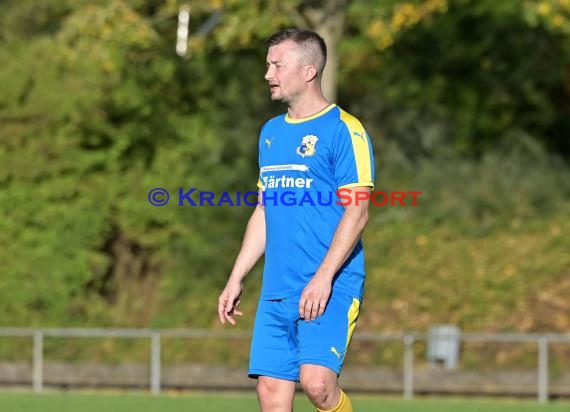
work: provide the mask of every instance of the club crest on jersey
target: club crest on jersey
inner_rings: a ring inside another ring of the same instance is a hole
[[[317,135],[305,135],[302,139],[300,146],[296,149],[296,153],[300,156],[304,158],[304,157],[313,156],[316,150],[316,144],[318,140]]]

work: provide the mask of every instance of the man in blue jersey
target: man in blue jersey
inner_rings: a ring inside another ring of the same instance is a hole
[[[256,316],[251,346],[249,376],[257,379],[258,398],[263,412],[292,412],[296,381],[300,382],[305,392],[318,411],[352,412],[351,402],[338,385],[338,379],[357,319],[364,288],[364,255],[360,238],[368,218],[368,201],[374,180],[374,163],[371,144],[365,129],[357,119],[327,100],[322,93],[321,80],[326,60],[326,46],[320,35],[308,30],[289,29],[275,34],[268,39],[267,70],[265,77],[270,87],[271,99],[287,103],[287,113],[269,120],[262,128],[259,143],[259,174],[260,204],[256,206],[247,226],[241,248],[225,288],[219,298],[218,312],[221,322],[235,325],[234,315],[242,314],[237,308],[243,288],[242,281],[264,253],[265,259],[262,288]],[[336,195],[342,190],[342,202]]]

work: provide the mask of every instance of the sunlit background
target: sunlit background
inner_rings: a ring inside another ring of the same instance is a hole
[[[139,328],[220,331],[216,301],[237,255],[251,206],[179,206],[179,190],[242,193],[256,189],[258,132],[265,121],[286,108],[270,101],[264,74],[267,36],[284,27],[312,27],[327,40],[330,55],[323,84],[327,97],[362,120],[373,142],[377,165],[377,191],[421,191],[417,204],[371,207],[371,217],[364,236],[367,265],[366,293],[357,333],[428,333],[435,325],[449,325],[464,333],[570,333],[570,0],[535,0],[272,0],[3,0],[0,11],[0,326],[24,328]],[[164,339],[162,361],[171,365],[195,365],[197,361],[234,368],[244,376],[248,352],[247,332],[251,329],[260,285],[261,264],[247,277],[242,305],[245,314],[236,328],[247,335],[239,344],[227,345],[234,338]],[[53,338],[43,341],[44,362],[52,362],[50,380],[62,382],[53,365],[147,363],[150,342],[111,338]],[[502,369],[514,376],[536,373],[536,344],[470,342],[463,346],[457,366],[463,373]],[[346,367],[378,366],[387,392],[401,390],[389,385],[391,369],[402,367],[403,343],[356,340]],[[32,340],[27,337],[0,337],[0,382],[21,384],[31,376]],[[551,344],[548,373],[555,391],[570,396],[570,343]],[[419,373],[432,370],[427,339],[413,348]],[[170,192],[170,203],[159,207],[149,204],[149,190],[159,187]],[[463,392],[476,391],[482,383],[476,381]],[[173,388],[186,385],[171,374]],[[535,382],[515,384],[533,389]]]

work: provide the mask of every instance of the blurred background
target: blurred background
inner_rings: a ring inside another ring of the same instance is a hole
[[[358,332],[426,331],[434,324],[451,324],[466,332],[569,333],[570,320],[570,0],[272,0],[2,0],[0,6],[0,325],[15,327],[88,327],[220,329],[216,302],[239,249],[251,206],[179,207],[175,198],[163,207],[153,207],[146,198],[151,188],[164,187],[175,197],[179,188],[235,193],[256,190],[258,134],[263,123],[286,108],[270,101],[265,74],[266,38],[279,29],[292,26],[313,28],[326,38],[330,56],[323,85],[329,98],[362,120],[373,141],[377,165],[377,191],[421,191],[417,205],[373,207],[364,237],[367,260],[366,292]],[[81,345],[54,340],[44,345],[51,357],[68,361],[86,357],[116,361],[139,353],[136,345],[115,340]],[[191,354],[182,342],[166,356],[173,362],[186,362],[192,353],[224,364],[231,360],[217,339],[195,346]],[[495,363],[519,367],[534,362],[535,353],[499,347],[469,352]],[[251,329],[261,278],[261,264],[246,279],[239,330]],[[401,360],[401,349],[375,350],[361,345],[352,360],[388,365]],[[15,339],[0,339],[0,358],[15,361],[29,355],[31,346]],[[561,371],[570,358],[570,345],[559,345],[555,365]],[[187,40],[180,21],[181,9],[189,11]]]

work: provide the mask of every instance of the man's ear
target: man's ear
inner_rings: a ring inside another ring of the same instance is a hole
[[[309,82],[313,80],[317,75],[317,70],[315,66],[313,65],[307,65],[305,76],[306,77],[306,81]]]

